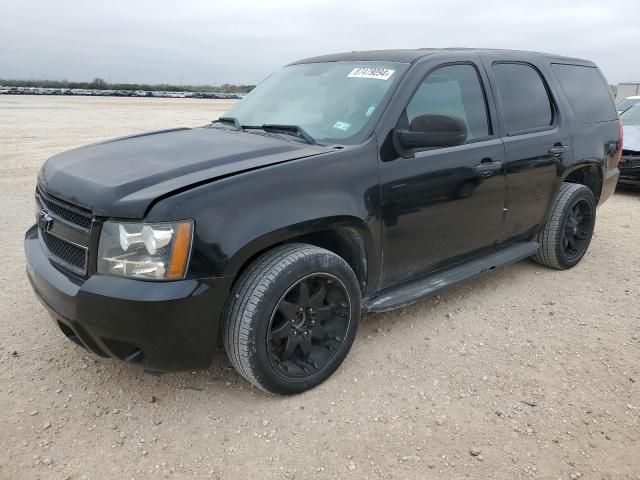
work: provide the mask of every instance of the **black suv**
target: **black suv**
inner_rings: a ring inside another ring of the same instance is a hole
[[[597,206],[615,191],[622,145],[619,121],[611,92],[597,67],[589,61],[530,52],[460,49],[423,49],[335,54],[295,62],[268,78],[222,118],[202,128],[179,128],[116,139],[62,153],[47,160],[37,178],[36,223],[25,235],[28,275],[36,293],[66,336],[98,355],[138,364],[155,373],[208,367],[220,332],[230,361],[247,380],[266,391],[283,394],[301,392],[322,382],[336,370],[350,350],[362,312],[381,312],[405,305],[458,281],[527,257],[555,269],[573,268],[586,253],[593,231]]]

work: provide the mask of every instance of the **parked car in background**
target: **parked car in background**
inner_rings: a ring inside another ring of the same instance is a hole
[[[640,102],[624,111],[620,117],[623,125],[623,130],[624,142],[621,160],[619,165],[620,173],[619,183],[627,184],[640,185]]]
[[[617,103],[616,108],[617,106],[618,113],[621,114],[627,110],[628,109],[635,105],[640,104],[640,96],[630,96]]]
[[[622,133],[611,90],[597,67],[588,60],[521,51],[458,49],[416,49],[342,53],[298,61],[273,74],[217,122],[198,128],[179,128],[130,136],[74,149],[48,159],[39,174],[35,193],[36,223],[25,236],[28,279],[60,330],[71,340],[101,356],[116,358],[158,373],[209,367],[220,334],[229,358],[239,373],[259,388],[277,394],[298,393],[320,384],[338,368],[352,347],[362,312],[382,312],[406,305],[447,286],[525,258],[562,271],[578,264],[589,247],[596,219],[596,206],[609,199],[617,185]],[[391,344],[378,352],[382,361]]]

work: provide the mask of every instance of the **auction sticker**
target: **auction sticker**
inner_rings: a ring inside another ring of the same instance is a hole
[[[362,78],[384,80],[388,80],[393,74],[396,70],[391,69],[376,67],[357,67],[350,72],[347,77],[352,78]]]

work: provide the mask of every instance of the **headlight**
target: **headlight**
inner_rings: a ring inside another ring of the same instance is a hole
[[[151,224],[135,223],[105,222],[102,227],[99,244],[97,272],[101,273],[129,277],[159,280],[172,280],[184,278],[190,254],[192,239],[193,221],[187,221]]]

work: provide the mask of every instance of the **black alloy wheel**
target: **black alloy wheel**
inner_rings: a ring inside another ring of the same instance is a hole
[[[325,381],[342,363],[348,354],[355,338],[360,318],[361,288],[355,273],[345,260],[331,251],[309,244],[286,244],[274,248],[254,260],[240,276],[231,291],[222,326],[223,342],[230,361],[239,373],[258,388],[273,394],[294,394],[308,390]]]
[[[566,218],[564,228],[562,231],[562,247],[568,261],[572,261],[582,256],[588,247],[592,232],[593,226],[592,215],[593,217],[592,205],[584,199],[578,199],[570,210]]]
[[[592,238],[596,219],[596,199],[592,190],[586,185],[564,182],[561,187],[552,206],[551,211],[544,225],[537,235],[536,240],[539,245],[538,252],[532,257],[535,262],[560,270],[571,268],[578,264],[586,253]]]
[[[269,359],[278,373],[286,378],[304,378],[315,374],[332,360],[345,340],[350,321],[350,298],[346,288],[339,279],[328,273],[310,274],[299,280],[282,296],[272,314],[267,336]]]

